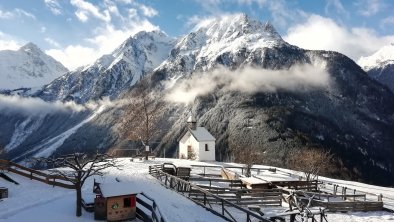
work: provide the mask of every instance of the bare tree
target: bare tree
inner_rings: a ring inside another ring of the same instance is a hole
[[[78,217],[82,215],[82,194],[81,190],[87,178],[97,175],[101,176],[104,175],[104,170],[111,167],[115,167],[119,169],[119,167],[115,159],[111,158],[105,154],[95,154],[92,158],[88,158],[87,154],[83,153],[75,153],[66,155],[56,158],[40,158],[36,159],[37,162],[47,164],[48,166],[55,167],[50,171],[54,174],[62,176],[66,180],[70,182],[75,186],[76,192],[76,216]]]
[[[121,124],[121,133],[126,137],[131,140],[136,141],[140,141],[143,145],[145,149],[145,157],[146,161],[150,152],[150,144],[152,140],[160,131],[158,123],[160,114],[164,105],[164,103],[150,92],[148,80],[140,80],[142,81],[138,84],[129,97],[129,103],[126,105],[125,110]]]
[[[328,173],[332,166],[333,155],[330,151],[321,149],[321,148],[314,147],[312,148],[307,148],[296,150],[290,153],[288,160],[288,166],[292,169],[303,172],[305,177],[307,181],[317,179],[318,175]]]
[[[255,144],[253,142],[249,136],[251,134],[248,134],[236,139],[234,138],[230,138],[229,141],[229,148],[231,153],[234,157],[234,160],[236,163],[240,163],[244,164],[246,169],[245,176],[250,177],[251,175],[251,169],[253,165],[257,164],[262,163],[263,159],[263,152],[262,148]]]

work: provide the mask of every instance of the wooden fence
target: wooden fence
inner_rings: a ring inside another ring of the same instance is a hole
[[[210,174],[206,173],[206,169],[217,169],[219,170],[223,168],[223,167],[229,169],[239,169],[241,170],[241,174],[245,174],[243,173],[246,172],[246,168],[241,166],[223,166],[205,165],[190,165],[191,167],[198,168],[202,168],[202,173],[199,175],[206,176],[220,176],[220,174]],[[256,171],[257,175],[258,173],[259,175],[260,171],[268,171],[275,172],[278,170],[275,168],[268,167],[270,168],[264,167],[253,167],[252,166],[251,171]]]
[[[256,213],[249,210],[241,207],[212,193],[193,184],[189,182],[176,177],[166,173],[162,171],[155,166],[149,166],[149,173],[160,181],[164,186],[168,188],[176,191],[186,197],[190,199],[201,206],[205,208],[214,214],[221,217],[226,220],[236,222],[240,220],[235,219],[231,212],[229,208],[233,208],[237,210],[237,216],[241,216],[244,217],[246,222],[251,222],[252,220],[256,220],[264,222],[269,222],[269,221]],[[190,197],[191,193],[196,191],[201,193],[202,198],[199,202]],[[214,200],[217,207],[212,206],[213,202],[212,200]]]
[[[219,178],[201,178],[191,177],[190,176],[189,181],[198,182],[203,182],[208,183],[211,188],[214,184],[219,183],[222,185],[226,184],[231,188],[245,188],[245,186],[241,180],[234,180]]]
[[[325,201],[317,200],[313,199],[311,202],[311,207],[317,206],[318,207],[323,207],[331,212],[336,212],[341,211],[339,212],[350,211],[381,211],[383,208],[383,202],[371,201]]]
[[[49,185],[61,187],[68,189],[76,189],[74,188],[76,187],[63,177],[59,175],[52,175],[44,173],[40,171],[34,170],[23,166],[12,162],[7,160],[4,160],[0,159],[0,166],[2,166],[2,169],[28,178],[32,180],[36,180],[45,183]]]
[[[236,189],[206,186],[202,185],[197,185],[201,188],[217,196],[227,200],[237,205],[256,205],[268,207],[281,206],[282,204],[282,189],[261,189],[257,190],[241,189]],[[200,191],[191,189],[190,192],[190,197],[198,201],[202,201],[203,195]],[[218,202],[215,198],[210,198],[210,202]]]
[[[152,222],[165,222],[167,221],[156,203],[152,198],[142,192],[137,195],[137,199],[136,200],[139,205],[137,205],[136,213],[137,213],[138,218],[142,219],[143,221]],[[150,212],[149,215],[146,211]]]

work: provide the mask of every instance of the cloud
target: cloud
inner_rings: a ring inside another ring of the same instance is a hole
[[[141,10],[143,14],[144,15],[148,17],[153,17],[157,15],[158,15],[158,11],[151,7],[147,6],[141,4],[140,7]]]
[[[14,38],[0,31],[0,50],[18,50],[22,45],[23,47],[23,43],[22,43]]]
[[[81,112],[86,110],[87,108],[84,106],[76,104],[73,102],[67,102],[63,103],[58,101],[52,103],[44,101],[38,98],[14,96],[10,96],[0,95],[0,109],[1,113],[6,114],[14,115],[16,113],[26,116],[44,116],[50,114],[61,112]]]
[[[293,21],[297,19],[304,11],[297,9],[291,7],[292,3],[289,4],[289,1],[283,0],[222,0],[209,0],[207,1],[197,1],[203,8],[206,11],[212,16],[216,16],[226,14],[230,14],[223,11],[222,10],[226,5],[231,4],[237,4],[242,6],[246,6],[253,7],[255,4],[257,8],[261,9],[266,8],[271,14],[272,22],[275,26],[279,27],[283,27],[287,26],[289,21]],[[198,18],[198,16],[193,16],[189,19],[188,24],[192,23],[194,19]]]
[[[331,13],[332,9],[338,14],[345,15],[347,17],[349,17],[349,13],[344,7],[341,1],[342,0],[326,0],[327,3],[325,7],[325,13],[328,15],[333,14]]]
[[[46,42],[53,46],[57,48],[60,48],[61,47],[60,43],[59,43],[51,38],[48,37],[44,39]]]
[[[106,22],[110,22],[111,21],[111,17],[109,11],[106,9],[101,12],[99,8],[91,3],[83,0],[71,0],[70,3],[78,9],[75,13],[75,14],[80,21],[85,22],[89,19],[88,15],[90,15],[96,18]]]
[[[73,70],[78,67],[84,65],[91,63],[98,57],[97,52],[94,48],[87,47],[80,45],[70,45],[66,47],[61,49],[50,49],[45,51],[45,53],[51,56],[57,60],[58,61],[59,61],[70,70]]]
[[[359,0],[355,2],[356,7],[358,7],[358,13],[364,16],[368,17],[376,14],[381,11],[384,7],[385,6],[383,2],[380,0]]]
[[[37,18],[34,15],[22,9],[16,8],[11,11],[4,11],[0,10],[0,19],[13,19],[23,17],[27,17],[35,20]]]
[[[304,23],[298,24],[288,29],[287,34],[283,37],[286,41],[302,48],[314,50],[329,50],[341,52],[356,61],[362,56],[366,56],[370,55],[385,45],[387,45],[394,41],[394,35],[388,36],[379,36],[374,30],[361,27],[357,27],[349,29],[338,24],[330,18],[326,18],[322,16],[311,14]]]
[[[214,92],[215,89],[220,88],[226,91],[237,91],[250,94],[261,92],[275,92],[280,90],[291,91],[304,91],[319,88],[324,88],[329,87],[330,83],[329,75],[323,66],[304,65],[296,65],[287,70],[273,70],[259,69],[248,67],[239,70],[231,71],[223,67],[207,73],[195,73],[191,78],[179,80],[174,86],[169,89],[166,99],[172,102],[188,104],[192,103],[196,97],[207,95]],[[166,85],[173,85],[167,81]]]
[[[380,26],[381,28],[385,28],[387,26],[393,26],[394,24],[394,16],[390,16],[388,17],[387,17],[381,20],[380,22]]]
[[[62,13],[62,8],[57,0],[44,0],[44,2],[47,8],[50,9],[51,12],[55,15],[61,15]]]

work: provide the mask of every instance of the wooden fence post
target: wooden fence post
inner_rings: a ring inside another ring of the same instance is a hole
[[[382,202],[383,195],[381,194],[379,194],[378,197],[378,201],[381,202]]]

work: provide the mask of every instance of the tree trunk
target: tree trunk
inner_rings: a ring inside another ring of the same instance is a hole
[[[81,185],[79,181],[76,185],[76,192],[77,196],[76,201],[76,216],[79,217],[82,215],[82,198]]]
[[[246,164],[246,169],[245,176],[247,177],[251,177],[251,169],[252,165],[250,164]]]

